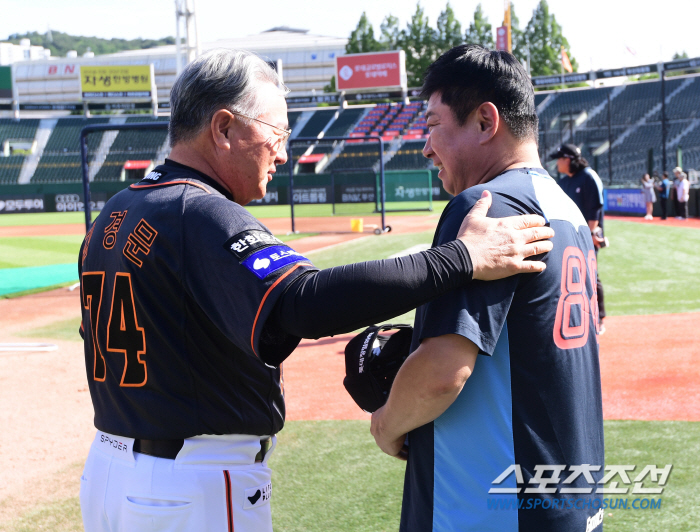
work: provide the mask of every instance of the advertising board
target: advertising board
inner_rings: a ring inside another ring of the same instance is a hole
[[[12,99],[12,74],[10,66],[0,66],[0,99]]]
[[[407,88],[404,50],[395,51],[359,54],[350,54],[336,58],[336,86],[338,91],[375,89],[382,88]]]
[[[605,212],[612,212],[636,214],[646,214],[646,204],[641,189],[606,189],[604,192],[604,208]]]
[[[126,97],[131,98],[150,98],[152,93],[152,65],[124,65],[122,66],[81,66],[80,69],[82,97],[86,99],[97,98]]]

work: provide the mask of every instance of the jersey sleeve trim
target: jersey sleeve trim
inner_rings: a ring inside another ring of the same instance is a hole
[[[313,266],[309,263],[298,263],[281,276],[268,288],[261,301],[254,320],[251,335],[251,348],[255,356],[259,358],[259,356],[255,348],[255,337],[258,319],[265,303],[269,295],[275,287],[297,269],[301,266]]]
[[[135,190],[147,188],[161,187],[165,186],[176,185],[181,184],[194,186],[203,190],[209,194],[211,194],[210,190],[204,186],[190,181],[182,180],[172,181],[164,183],[143,185],[133,184],[128,188]]]

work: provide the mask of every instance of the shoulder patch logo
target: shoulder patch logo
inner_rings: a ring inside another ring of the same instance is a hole
[[[305,261],[311,263],[308,259],[292,249],[285,245],[266,246],[266,247],[257,251],[240,263],[260,279],[264,279],[269,275],[283,267],[293,263]]]
[[[268,268],[270,264],[270,260],[266,258],[257,258],[254,262],[252,267],[256,270],[264,269]]]
[[[271,246],[284,245],[281,241],[268,232],[263,230],[253,230],[255,229],[241,232],[230,238],[224,244],[224,248],[234,255],[240,261],[242,261],[252,254],[261,249]]]

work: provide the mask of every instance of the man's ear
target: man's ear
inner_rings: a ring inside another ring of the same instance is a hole
[[[480,144],[483,144],[489,141],[494,137],[498,130],[500,125],[500,116],[498,110],[494,104],[490,102],[483,102],[476,110],[476,118],[480,133]]]
[[[213,141],[218,148],[230,150],[231,146],[230,131],[232,125],[235,118],[233,114],[227,110],[223,109],[219,109],[213,116],[210,125],[210,129]]]

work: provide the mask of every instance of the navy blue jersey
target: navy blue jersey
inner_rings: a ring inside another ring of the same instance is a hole
[[[275,434],[283,427],[285,411],[280,369],[269,367],[259,358],[262,328],[281,292],[303,272],[315,269],[309,261],[281,242],[241,206],[233,202],[230,193],[206,175],[169,160],[138,182],[109,200],[87,235],[80,254],[82,324],[88,381],[95,412],[95,427],[111,434],[148,439],[180,439],[202,434]],[[296,347],[300,338],[280,338],[281,360]]]
[[[486,189],[493,194],[491,218],[533,213],[544,217],[555,231],[554,249],[543,257],[548,269],[539,274],[522,274],[497,281],[471,283],[467,288],[449,293],[417,309],[412,350],[425,338],[457,333],[475,343],[480,351],[473,372],[457,399],[442,416],[410,433],[401,524],[402,532],[449,531],[507,532],[512,531],[562,532],[586,530],[588,519],[599,512],[593,508],[576,509],[575,498],[595,496],[596,485],[587,482],[584,474],[565,484],[572,473],[570,466],[593,464],[601,468],[592,474],[593,483],[603,477],[604,455],[601,386],[597,342],[596,263],[589,228],[575,205],[542,169],[517,169],[505,173],[485,184],[473,187],[455,197],[444,211],[435,234],[434,246],[455,238],[463,218]],[[538,493],[538,478],[560,477],[560,481],[543,485],[556,493]],[[570,487],[592,490],[588,495],[565,493]]]
[[[604,224],[604,216],[603,209],[604,201],[603,190],[604,188],[602,182],[596,172],[589,167],[585,167],[571,177],[566,176],[559,180],[559,185],[574,202],[582,213],[586,221],[590,221],[597,220],[600,227],[603,228]]]

